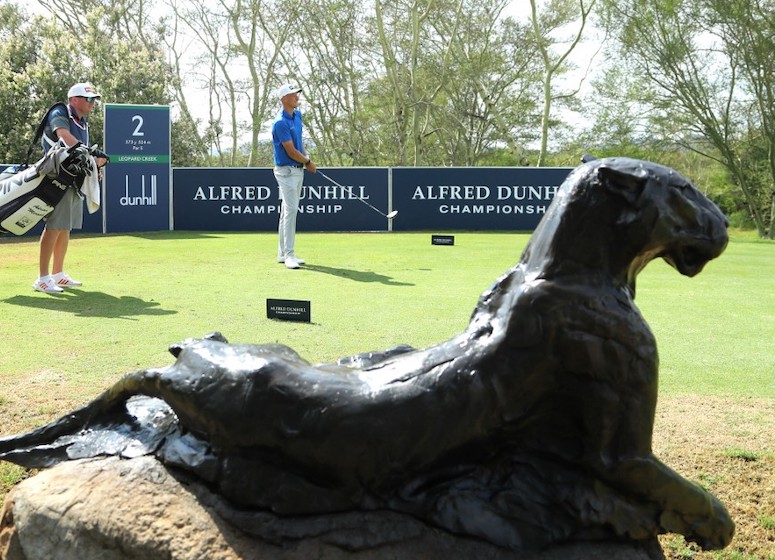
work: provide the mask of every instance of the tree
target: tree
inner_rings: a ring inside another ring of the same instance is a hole
[[[294,25],[294,42],[287,42],[280,54],[282,80],[298,82],[304,89],[302,110],[305,116],[305,126],[315,150],[315,158],[331,165],[377,165],[379,161],[373,140],[373,127],[366,114],[364,100],[368,94],[369,38],[365,33],[367,6],[359,0],[316,0],[305,5],[303,10],[288,15],[298,18]],[[314,21],[316,25],[309,25],[307,21]]]
[[[0,105],[3,109],[6,132],[0,139],[0,162],[9,163],[18,163],[23,161],[35,130],[34,119],[38,109],[37,101],[31,80],[25,71],[27,67],[34,63],[41,41],[38,35],[31,32],[28,27],[28,20],[26,14],[14,5],[2,3],[0,7],[0,58],[3,62],[0,66]]]
[[[179,123],[173,123],[173,131],[193,136],[173,144],[173,162],[211,159],[220,166],[265,163],[264,126],[280,105],[271,93],[283,81],[301,81],[305,91],[303,107],[311,146],[323,161],[345,165],[472,165],[506,145],[514,163],[521,163],[535,134],[538,64],[527,26],[501,16],[507,0],[486,4],[465,0],[311,0],[303,6],[266,0],[39,0],[64,29],[89,40],[96,56],[84,56],[96,84],[104,76],[106,92],[132,96],[132,92],[118,83],[136,67],[142,69],[135,94],[157,98],[162,95],[175,102]],[[207,101],[198,103],[210,113],[203,124],[193,120],[187,95],[193,85],[206,93]],[[152,82],[160,62],[165,63],[164,75]],[[67,18],[66,14],[84,11],[89,18]],[[128,61],[125,65],[110,53],[118,53]]]
[[[462,16],[459,2],[452,6],[451,10],[440,0],[375,0],[375,16],[371,22],[379,49],[379,63],[389,95],[383,98],[390,113],[388,122],[392,132],[392,140],[397,147],[395,165],[424,165],[424,143],[427,136],[434,133],[429,118],[433,109],[433,104],[449,77],[449,69],[446,63],[450,57],[451,37],[437,37],[430,33],[429,22],[435,19],[452,18],[454,25],[458,25]]]
[[[534,57],[529,56],[530,48],[525,39],[524,27],[500,17],[505,3],[483,4],[467,0],[380,1],[370,15],[360,1],[319,0],[305,8],[304,14],[320,24],[312,30],[301,30],[298,43],[282,55],[291,75],[303,75],[309,128],[316,151],[329,161],[360,165],[467,165],[481,160],[489,151],[501,145],[510,145],[517,162],[529,137],[526,124],[534,113]],[[316,69],[305,74],[304,68]]]
[[[173,143],[172,160],[174,164],[183,165],[201,161],[204,155],[204,147],[183,95],[177,66],[167,64],[167,52],[173,52],[167,47],[174,44],[176,25],[169,34],[169,16],[159,14],[158,5],[152,0],[38,0],[41,6],[47,9],[51,19],[64,40],[69,37],[74,51],[89,70],[80,78],[69,77],[69,81],[80,79],[93,81],[106,100],[124,103],[153,104],[170,104],[173,100],[177,100],[178,116],[172,123],[177,134],[188,134],[194,136]],[[102,112],[95,111],[91,119],[92,139],[101,143],[102,127]],[[74,13],[84,13],[84,17],[70,17]],[[177,62],[177,58],[171,55],[170,59]]]
[[[743,141],[739,153],[740,163],[739,167],[745,178],[740,184],[749,203],[751,214],[762,237],[775,238],[775,55],[773,51],[773,39],[775,32],[774,3],[770,0],[707,0],[711,26],[716,26],[727,57],[739,60],[743,81],[741,85],[745,98],[743,105],[746,117]]]
[[[203,53],[195,58],[196,68],[189,75],[203,83],[208,93],[208,110],[209,116],[203,138],[210,149],[215,151],[218,165],[236,165],[239,152],[239,139],[241,135],[240,121],[237,115],[240,93],[231,69],[234,52],[229,47],[230,35],[230,21],[218,4],[196,0],[192,0],[182,5],[177,2],[170,3],[177,24],[185,27],[194,35],[193,44],[202,49]],[[175,54],[175,65],[178,77],[183,75],[181,56],[174,41],[170,48]],[[224,127],[224,112],[226,112],[226,127]]]
[[[570,99],[578,93],[579,87],[572,91],[556,91],[555,79],[569,70],[569,57],[582,40],[588,20],[597,0],[549,0],[540,11],[536,0],[530,0],[533,39],[543,64],[543,109],[541,119],[541,138],[537,166],[543,166],[548,150],[549,131],[551,126],[553,104],[558,101]],[[578,26],[568,39],[556,37],[576,21]],[[568,45],[563,47],[557,45]]]
[[[681,134],[676,135],[676,143],[723,164],[738,187],[760,235],[772,238],[772,172],[765,186],[748,173],[742,157],[750,140],[758,133],[767,146],[772,146],[775,139],[771,134],[773,107],[770,96],[773,86],[771,68],[774,60],[766,38],[772,36],[771,1],[737,0],[730,2],[714,0],[605,0],[607,14],[614,23],[622,49],[622,57],[633,71],[647,77],[657,95],[653,103],[653,110],[667,130],[680,126]],[[763,189],[768,196],[759,196]]]
[[[292,9],[273,0],[220,0],[216,2],[206,2],[202,0],[191,0],[183,6],[175,6],[174,14],[193,34],[196,44],[203,52],[198,58],[201,82],[205,83],[209,96],[209,120],[206,134],[218,154],[219,162],[231,165],[240,164],[255,165],[262,160],[262,142],[260,135],[267,120],[279,107],[271,92],[278,87],[278,62],[292,28]],[[249,140],[243,147],[242,139],[246,134]],[[248,159],[241,159],[244,152]],[[243,120],[246,112],[248,121]]]
[[[655,129],[664,131],[664,123],[656,123],[653,109],[654,95],[653,87],[646,77],[632,71],[626,64],[612,63],[607,71],[592,80],[592,91],[583,98],[584,118],[588,126],[575,132],[572,138],[563,139],[561,152],[572,154],[570,161],[562,161],[562,165],[577,164],[581,155],[587,152],[599,157],[622,155],[646,160],[663,161],[666,153],[675,150],[674,134],[654,134]]]
[[[245,89],[250,115],[250,156],[248,166],[258,159],[259,135],[263,123],[269,115],[270,110],[277,107],[270,92],[275,88],[275,62],[283,50],[291,32],[291,27],[284,15],[286,4],[267,2],[260,0],[220,0],[220,4],[228,16],[236,42],[230,46],[246,61],[249,78],[245,83]],[[275,14],[282,15],[275,18]]]
[[[526,146],[535,139],[537,97],[535,93],[540,82],[540,65],[532,54],[533,48],[530,27],[510,18],[501,18],[506,3],[469,4],[462,22],[457,28],[458,40],[453,43],[451,80],[445,91],[445,116],[439,127],[438,137],[445,147],[452,165],[476,165],[489,158],[503,146],[507,147],[510,165],[525,164],[527,151]],[[434,23],[439,34],[452,34],[452,29],[443,21]]]
[[[69,36],[61,34],[59,29],[48,20],[40,16],[29,17],[15,6],[4,4],[0,8],[0,13],[3,17],[0,26],[0,57],[8,63],[0,66],[0,101],[9,133],[0,141],[0,158],[8,163],[17,163],[24,160],[35,131],[47,108],[57,101],[61,101],[74,81],[73,75],[86,80],[88,75],[85,60],[73,39]],[[34,162],[42,153],[35,147],[31,158]],[[97,140],[101,140],[101,129],[96,135]]]

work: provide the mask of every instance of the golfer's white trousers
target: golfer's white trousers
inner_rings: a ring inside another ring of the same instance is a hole
[[[294,256],[296,226],[296,222],[305,169],[288,166],[276,166],[273,171],[279,186],[282,203],[280,213],[278,229],[279,244],[278,249],[278,260],[283,260],[290,256]]]

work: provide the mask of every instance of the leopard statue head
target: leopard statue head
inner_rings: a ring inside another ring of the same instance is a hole
[[[652,260],[661,257],[683,275],[692,276],[698,274],[708,262],[721,254],[728,243],[728,222],[722,211],[686,178],[668,167],[645,161],[621,157],[590,160],[575,169],[563,183],[547,213],[528,244],[522,259],[528,275],[546,277],[571,274],[605,274],[613,277],[615,282],[626,284],[634,295],[636,275]]]

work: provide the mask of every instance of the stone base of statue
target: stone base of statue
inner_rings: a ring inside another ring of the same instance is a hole
[[[396,512],[351,512],[310,517],[280,517],[269,513],[237,510],[196,480],[183,473],[172,473],[151,456],[128,460],[114,458],[92,459],[63,463],[22,482],[9,495],[4,506],[0,526],[0,557],[4,560],[114,560],[195,559],[306,560],[313,558],[324,560],[384,560],[398,558],[432,560],[593,560],[652,560],[664,558],[656,541],[628,543],[624,542],[566,543],[535,553],[517,553],[468,537],[458,537]]]

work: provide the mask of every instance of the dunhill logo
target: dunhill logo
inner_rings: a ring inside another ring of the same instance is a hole
[[[152,174],[149,178],[149,186],[146,185],[146,175],[141,176],[141,196],[130,196],[129,187],[129,176],[125,175],[125,196],[121,197],[120,202],[121,206],[153,206],[157,205],[157,176]]]

